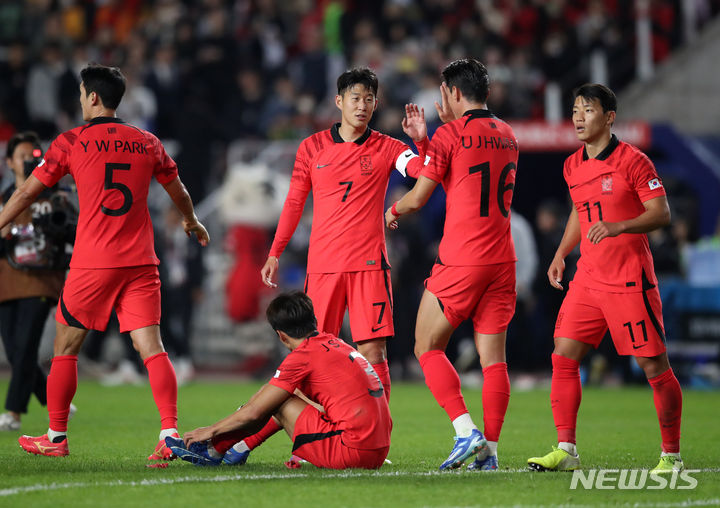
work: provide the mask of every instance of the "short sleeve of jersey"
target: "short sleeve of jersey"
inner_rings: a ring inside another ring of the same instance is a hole
[[[292,394],[295,390],[302,382],[309,372],[308,366],[307,355],[299,351],[292,351],[284,360],[278,368],[269,382],[270,385],[276,386]]]
[[[638,153],[635,162],[628,168],[628,177],[631,184],[638,194],[641,201],[644,202],[654,198],[667,195],[665,190],[654,166],[648,157],[641,153]]]
[[[64,176],[68,173],[69,168],[68,159],[69,147],[61,135],[52,142],[43,159],[33,172],[33,175],[47,187],[52,187]]]
[[[155,136],[151,136],[151,139],[154,144],[155,153],[157,153],[158,159],[153,173],[156,180],[161,184],[166,184],[174,180],[178,175],[177,163],[167,154],[163,146]]]
[[[392,162],[389,166],[389,173],[394,169],[400,172],[403,176],[407,176],[407,171],[408,163],[413,159],[418,157],[418,155],[414,153],[408,145],[400,141],[389,136],[387,136],[385,150],[387,159]]]
[[[448,135],[449,123],[438,129],[430,142],[427,153],[428,162],[421,172],[421,175],[426,177],[438,183],[442,182],[451,165],[452,155],[452,145]]]

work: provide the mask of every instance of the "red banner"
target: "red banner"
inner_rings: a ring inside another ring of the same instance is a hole
[[[553,151],[572,152],[582,146],[576,135],[575,128],[571,122],[553,124],[539,121],[511,121],[510,124],[518,140],[520,152],[549,152]],[[643,150],[649,149],[651,142],[651,129],[649,124],[645,122],[627,122],[614,124],[612,131],[620,140],[631,144]]]

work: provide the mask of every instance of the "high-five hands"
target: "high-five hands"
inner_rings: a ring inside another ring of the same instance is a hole
[[[441,103],[435,102],[435,107],[439,116],[440,120],[446,123],[450,122],[456,119],[455,115],[452,111],[450,107],[450,99],[451,91],[447,86],[445,82],[443,82],[440,87],[441,97]]]
[[[408,135],[415,142],[423,140],[427,135],[427,129],[424,112],[424,108],[419,108],[416,104],[410,103],[405,105],[405,112],[406,114],[402,121],[402,126],[404,133]]]

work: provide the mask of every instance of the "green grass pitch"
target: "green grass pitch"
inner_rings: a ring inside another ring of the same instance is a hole
[[[290,456],[290,440],[280,432],[252,453],[246,466],[202,468],[177,460],[166,469],[146,469],[145,458],[157,443],[158,417],[148,386],[105,388],[92,381],[81,381],[74,401],[80,410],[70,424],[70,457],[50,458],[28,455],[17,446],[18,433],[0,433],[0,507],[29,507],[98,506],[139,507],[143,506],[334,507],[596,506],[719,506],[720,498],[720,392],[684,391],[682,454],[688,468],[702,470],[692,476],[699,482],[694,490],[598,490],[570,489],[571,473],[532,473],[525,470],[527,457],[546,453],[556,440],[547,390],[512,393],[498,454],[502,471],[491,473],[458,471],[438,473],[436,469],[452,448],[452,427],[423,384],[394,384],[391,401],[394,424],[390,464],[377,471],[325,471],[305,464],[300,470],[287,470],[282,463]],[[579,417],[578,439],[583,468],[651,468],[657,463],[659,452],[659,431],[649,386],[618,389],[585,389]],[[179,411],[181,432],[210,423],[232,411],[260,387],[258,383],[198,382],[179,389]],[[23,422],[23,432],[35,435],[46,432],[47,413],[34,402]],[[477,423],[481,423],[481,391],[465,389],[465,397]],[[5,393],[8,381],[1,381],[0,390]]]

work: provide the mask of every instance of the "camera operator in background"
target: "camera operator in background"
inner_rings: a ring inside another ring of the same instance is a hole
[[[0,333],[12,372],[5,403],[6,413],[0,414],[0,431],[19,431],[22,413],[26,413],[30,397],[34,393],[41,405],[46,406],[46,375],[38,363],[38,351],[45,323],[49,313],[57,303],[64,281],[74,240],[77,211],[69,199],[70,195],[56,186],[41,193],[33,204],[0,232]],[[19,132],[7,142],[6,162],[14,177],[14,182],[1,195],[3,205],[43,158],[38,136],[33,132]]]

